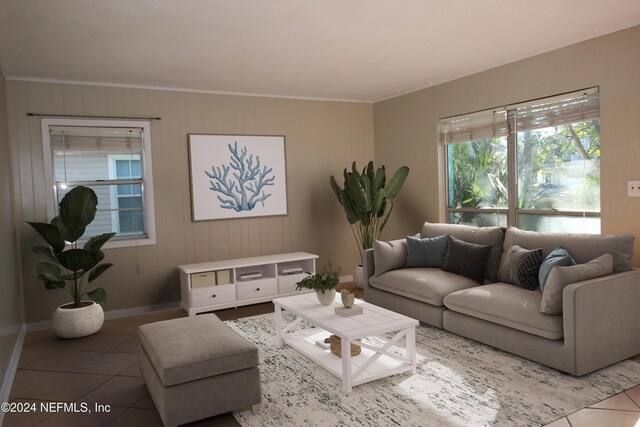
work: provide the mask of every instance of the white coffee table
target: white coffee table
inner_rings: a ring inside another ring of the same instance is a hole
[[[354,386],[388,376],[408,371],[415,373],[416,369],[415,336],[415,327],[420,323],[416,320],[357,299],[356,304],[364,308],[363,314],[347,317],[335,315],[334,308],[341,306],[339,293],[331,306],[321,306],[314,292],[293,296],[274,299],[277,343],[280,347],[286,343],[338,377],[342,379],[344,391],[351,392]],[[341,358],[317,345],[315,341],[326,339],[331,333],[341,338]],[[376,336],[397,331],[395,336],[380,347],[361,342],[364,337]],[[389,352],[390,347],[397,344],[401,337],[405,337],[406,357]],[[292,322],[285,326],[282,314],[282,308],[298,317]],[[317,327],[289,332],[303,320],[306,320]],[[356,343],[362,347],[362,351],[359,355],[351,356],[349,343]]]

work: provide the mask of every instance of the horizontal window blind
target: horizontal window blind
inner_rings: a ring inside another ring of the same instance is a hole
[[[50,140],[53,153],[65,152],[84,152],[88,151],[105,152],[138,152],[142,151],[143,145],[143,136],[142,129],[138,128],[88,128],[64,127],[50,126]]]
[[[468,142],[506,136],[508,135],[508,125],[506,109],[494,109],[465,115],[443,119],[439,121],[440,142],[444,144],[451,144]]]
[[[585,90],[498,108],[443,119],[439,119],[439,139],[442,144],[455,144],[507,136],[512,133],[595,119],[599,118],[599,93],[597,87]]]
[[[599,118],[599,94],[596,88],[585,91],[572,93],[518,105],[507,107],[510,128],[512,132],[518,132],[539,129],[595,119]]]

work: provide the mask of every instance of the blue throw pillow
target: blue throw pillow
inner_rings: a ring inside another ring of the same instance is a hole
[[[543,291],[549,274],[554,266],[572,266],[576,264],[573,258],[572,258],[564,247],[560,246],[549,253],[542,263],[539,270],[538,279],[541,291]]]
[[[433,268],[440,268],[443,266],[447,251],[448,245],[448,233],[437,237],[423,239],[411,236],[406,236],[407,246],[407,257],[405,265],[406,268],[420,268],[424,267]]]

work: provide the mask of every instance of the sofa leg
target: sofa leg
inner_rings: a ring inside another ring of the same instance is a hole
[[[251,413],[254,415],[256,415],[261,411],[262,407],[262,403],[258,403],[250,406]]]

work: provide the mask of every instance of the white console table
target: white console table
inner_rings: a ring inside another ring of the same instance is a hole
[[[296,284],[306,276],[315,273],[315,261],[318,255],[302,252],[255,257],[209,262],[179,266],[181,291],[181,307],[191,316],[204,312],[270,301],[274,298],[308,292],[308,290],[296,291]]]

